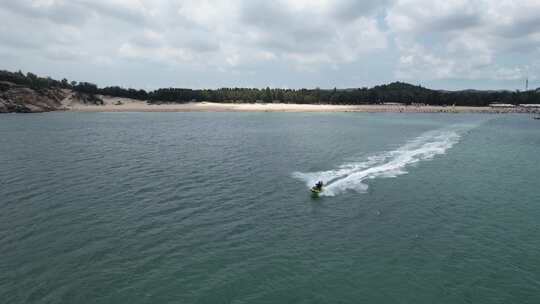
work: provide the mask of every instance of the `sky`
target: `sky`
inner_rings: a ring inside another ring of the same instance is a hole
[[[227,87],[330,88],[369,87],[380,84],[401,81],[437,89],[524,89],[525,78],[529,77],[530,87],[540,87],[540,0],[229,0],[0,0],[0,69],[20,70],[54,78],[93,82],[101,86],[115,85],[146,89],[162,87],[209,88]]]

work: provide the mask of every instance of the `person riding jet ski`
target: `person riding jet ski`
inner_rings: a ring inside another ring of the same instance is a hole
[[[315,186],[311,188],[312,192],[320,192],[322,191],[323,183],[322,181],[318,181],[315,185]]]

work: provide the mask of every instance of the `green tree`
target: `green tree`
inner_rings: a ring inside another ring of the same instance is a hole
[[[267,87],[264,92],[263,99],[263,101],[268,103],[271,102],[272,102],[272,95],[271,91],[269,87]]]

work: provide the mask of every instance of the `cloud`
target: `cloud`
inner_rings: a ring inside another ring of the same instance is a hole
[[[379,28],[376,18],[370,14],[375,10],[376,4],[369,1],[365,2],[365,7],[347,0],[330,2],[326,1],[300,1],[291,6],[289,1],[256,1],[244,2],[241,11],[241,21],[247,32],[248,42],[250,46],[267,50],[274,53],[277,57],[285,58],[299,65],[337,64],[350,62],[363,54],[386,48],[387,44],[387,34]],[[344,18],[347,9],[356,8],[355,13],[350,13]]]
[[[400,59],[396,71],[397,77],[409,79],[482,79],[513,80],[523,76],[523,71],[527,69],[527,63],[518,61],[512,62],[504,62],[500,59],[515,51],[536,53],[540,43],[540,23],[534,12],[540,11],[540,1],[495,1],[475,0],[471,1],[457,0],[444,2],[421,0],[399,0],[393,7],[389,8],[386,20],[390,29],[393,34],[400,53]]]
[[[387,34],[380,28],[374,15],[379,5],[373,1],[367,1],[364,7],[355,2],[348,0],[331,2],[327,1],[234,1],[209,0],[195,1],[186,0],[169,6],[167,11],[159,10],[159,20],[141,32],[135,32],[131,38],[119,46],[119,56],[175,63],[183,62],[187,64],[200,61],[194,65],[201,67],[201,62],[211,68],[248,67],[262,62],[279,61],[297,69],[316,69],[327,64],[334,65],[352,62],[358,57],[387,47]],[[357,13],[348,15],[346,20],[340,16],[345,12],[354,8]]]
[[[72,25],[81,23],[87,19],[87,15],[84,10],[84,9],[78,2],[60,1],[42,1],[22,0],[14,1],[4,0],[0,2],[4,10],[8,10],[16,14],[19,14],[28,18],[49,20],[55,23]]]
[[[540,8],[539,0],[510,1],[466,0],[432,1],[424,0],[280,0],[270,1],[250,0],[0,0],[0,52],[7,57],[19,59],[0,62],[5,67],[33,69],[32,63],[46,69],[62,72],[59,61],[106,67],[113,78],[133,77],[135,83],[146,85],[147,77],[131,72],[134,65],[146,72],[160,75],[170,71],[189,72],[189,77],[198,77],[196,82],[217,86],[216,73],[240,83],[259,83],[263,86],[286,79],[308,86],[327,85],[361,86],[374,81],[386,82],[396,80],[471,80],[494,81],[515,80],[528,73],[534,78],[538,74],[536,61],[540,54],[540,19],[536,16]]]
[[[92,12],[98,16],[103,16],[120,20],[136,25],[147,24],[152,22],[148,18],[151,18],[154,12],[148,8],[152,7],[148,1],[132,0],[72,0],[80,6]]]
[[[384,12],[385,9],[393,4],[395,0],[366,0],[364,1],[350,0],[331,1],[330,10],[331,14],[338,20],[345,22],[351,21],[356,19],[360,17],[372,16],[377,13]]]
[[[16,52],[21,51],[46,49],[51,46],[71,46],[81,38],[80,31],[76,28],[63,23],[57,24],[53,27],[46,19],[36,18],[26,15],[19,16],[0,9],[0,19],[2,22],[0,25],[0,40],[3,42],[0,47],[11,49]]]
[[[54,23],[70,25],[80,25],[92,18],[106,17],[121,20],[135,24],[139,24],[147,19],[150,15],[145,4],[141,1],[135,0],[39,0],[19,0],[15,1],[7,0],[0,1],[3,8],[26,17],[32,18],[49,20]]]

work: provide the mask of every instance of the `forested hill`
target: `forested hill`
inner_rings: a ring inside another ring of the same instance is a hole
[[[282,103],[316,104],[320,103],[329,104],[369,104],[392,103],[470,106],[486,106],[492,103],[519,104],[540,104],[540,89],[522,92],[516,91],[483,91],[475,90],[453,91],[445,91],[435,90],[400,82],[376,86],[372,88],[338,89],[290,89],[268,88],[264,89],[250,88],[195,89],[177,88],[164,88],[151,91],[128,89],[116,86],[100,88],[93,83],[69,81],[67,79],[57,80],[47,77],[40,77],[31,73],[0,71],[0,80],[25,86],[37,90],[55,88],[70,89],[80,93],[98,95],[105,95],[117,97],[124,97],[148,101],[150,103],[178,103],[207,101],[212,102],[239,103],[267,102]]]

